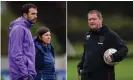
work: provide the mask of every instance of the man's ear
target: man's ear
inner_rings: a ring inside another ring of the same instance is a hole
[[[27,17],[27,13],[23,13],[23,15],[26,19]]]
[[[103,18],[100,18],[101,21],[103,21]]]

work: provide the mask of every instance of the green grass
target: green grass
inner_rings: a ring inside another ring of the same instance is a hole
[[[126,59],[121,62],[120,64],[116,65],[115,70],[116,74],[115,72],[116,76],[116,80],[133,80],[133,61],[132,63],[133,59],[126,58]],[[68,71],[67,76],[67,80],[78,80],[77,77],[77,73],[76,69],[78,68],[76,68],[79,61],[80,60],[68,60],[68,62],[67,67],[68,65],[67,69],[67,73]]]
[[[133,59],[126,59],[124,60],[120,63],[121,64],[116,65],[116,71],[115,69],[116,73],[116,80],[133,80],[133,61],[132,63]]]

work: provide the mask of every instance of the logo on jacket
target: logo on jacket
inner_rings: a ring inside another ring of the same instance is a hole
[[[91,35],[87,35],[86,38],[86,40],[89,40],[90,36]]]

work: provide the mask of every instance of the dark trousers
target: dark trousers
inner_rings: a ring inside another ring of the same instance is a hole
[[[99,71],[101,72],[83,72],[81,75],[81,80],[115,80],[115,77],[114,72],[108,71],[103,71],[105,72]]]
[[[50,74],[52,75],[47,75],[42,73],[41,75],[41,73],[37,73],[37,75],[35,79],[36,80],[56,80],[55,75],[54,75]]]

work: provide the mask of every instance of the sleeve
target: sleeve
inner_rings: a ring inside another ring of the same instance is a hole
[[[116,34],[114,34],[112,38],[113,39],[112,42],[113,42],[112,45],[113,48],[117,49],[117,52],[111,56],[112,59],[113,57],[112,62],[119,62],[123,60],[127,54],[128,50],[126,42],[120,38],[121,37]]]
[[[85,56],[85,47],[83,44],[84,49],[83,54],[81,57],[81,59],[78,65],[77,66],[78,69],[82,70],[83,69],[83,65]],[[89,32],[87,32],[84,37],[84,44],[86,43],[86,35],[89,35]]]
[[[11,56],[14,62],[20,71],[21,72],[19,72],[22,77],[24,77],[28,76],[27,65],[26,67],[25,61],[26,59],[24,58],[26,58],[23,52],[23,41],[24,37],[23,39],[24,35],[24,31],[21,27],[17,26],[14,26],[17,28],[13,28],[10,33],[10,46],[12,47],[11,50]]]
[[[78,65],[77,66],[78,69],[82,70],[83,68],[84,58],[85,52],[85,48],[84,51],[80,61]]]
[[[36,53],[35,58],[35,68],[39,67],[38,66],[38,54],[39,52],[37,47],[36,46],[35,44],[35,55]]]

